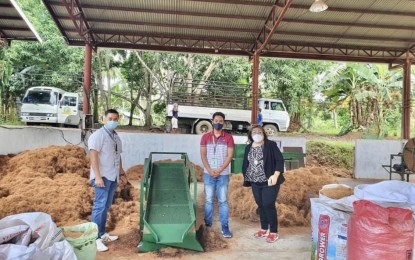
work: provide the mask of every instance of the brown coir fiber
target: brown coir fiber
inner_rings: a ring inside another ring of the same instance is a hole
[[[284,176],[286,179],[285,183],[281,185],[277,201],[277,211],[280,225],[285,226],[308,226],[310,222],[310,206],[309,197],[317,197],[322,186],[336,182],[335,178],[322,168],[316,167],[311,168],[302,168],[286,172]],[[230,215],[242,219],[248,219],[252,221],[259,221],[259,217],[256,213],[257,206],[253,197],[251,188],[242,187],[243,179],[243,175],[233,175],[230,180],[229,193]]]
[[[195,175],[198,182],[203,182],[203,177],[204,171],[203,167],[201,167],[198,165],[192,163]]]
[[[10,156],[6,155],[0,155],[0,179],[5,172],[6,168],[6,167],[10,158]]]
[[[63,236],[66,238],[71,238],[75,239],[78,238],[83,235],[83,232],[75,232],[63,231]]]
[[[142,165],[137,165],[130,167],[126,172],[126,173],[128,180],[137,180],[141,181],[142,178],[144,173],[144,166]],[[203,172],[204,174],[203,168],[196,164],[192,163],[195,175],[198,182],[203,182]],[[159,162],[167,162],[165,163],[172,162],[179,162],[177,161],[168,160],[164,160],[162,161],[156,161]]]
[[[353,191],[350,187],[338,186],[334,188],[328,188],[320,190],[320,194],[330,198],[333,199],[340,199],[348,196],[353,195]]]
[[[38,149],[30,151],[26,151],[10,159],[7,164],[5,173],[0,181],[0,189],[8,191],[8,196],[3,196],[0,200],[0,218],[10,215],[26,212],[38,211],[50,214],[55,222],[59,225],[64,225],[85,222],[85,218],[90,214],[93,196],[93,190],[89,188],[87,177],[89,170],[89,163],[82,148],[73,146],[50,146],[52,147]]]
[[[89,161],[85,154],[84,149],[76,146],[49,146],[51,147],[37,149],[23,152],[8,160],[7,164],[3,169],[3,176],[0,180],[0,219],[6,216],[20,213],[38,211],[47,213],[51,215],[53,220],[60,226],[65,226],[78,224],[89,221],[92,208],[94,193],[93,188],[89,186]],[[117,198],[121,198],[122,202],[130,200],[135,196],[138,202],[138,193],[132,192],[132,186],[128,183],[120,183],[117,192]],[[124,212],[123,207],[130,209],[131,205],[117,205],[119,210]],[[116,216],[112,217],[114,223],[125,218]],[[118,204],[120,200],[115,199]],[[136,210],[138,214],[138,206]]]
[[[141,181],[141,180],[143,176],[144,170],[144,166],[142,165],[137,165],[130,167],[126,172],[126,173],[128,180],[136,180]]]
[[[197,236],[198,240],[201,244],[205,251],[206,252],[211,252],[227,248],[228,244],[226,240],[224,239],[219,230],[212,228],[206,228],[205,225],[200,225],[199,229],[197,231]]]

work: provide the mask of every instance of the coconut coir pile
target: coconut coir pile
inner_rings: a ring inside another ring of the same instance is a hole
[[[128,180],[136,180],[141,181],[142,177],[144,173],[144,166],[142,165],[135,165],[127,170],[126,173]],[[203,168],[198,165],[192,163],[192,164],[196,178],[198,182],[203,182]],[[172,162],[176,162],[178,161],[168,160],[160,160],[162,161],[157,161],[158,163],[163,162],[167,163]]]
[[[59,226],[73,225],[89,221],[92,207],[94,193],[89,184],[89,161],[82,148],[75,146],[51,146],[49,147],[26,151],[6,160],[1,158],[0,193],[0,219],[6,216],[20,213],[38,211],[50,214],[55,223]],[[138,194],[125,179],[117,188],[115,204],[110,211],[108,226],[113,228],[117,222],[128,223],[132,222],[129,218],[134,214],[138,215]],[[122,215],[118,212],[126,214],[131,213],[130,215]]]
[[[286,182],[281,187],[278,197],[277,204],[279,223],[283,226],[308,226],[310,222],[310,206],[309,197],[318,197],[319,191],[325,184],[337,183],[333,176],[337,176],[336,169],[325,167],[307,167],[289,171],[285,173]],[[251,188],[242,187],[242,175],[238,174],[231,177],[229,189],[229,202],[231,215],[239,218],[243,220],[258,221],[259,218],[256,212],[257,206],[252,195]],[[140,179],[143,174],[143,165],[137,165],[127,170],[127,175],[129,179]],[[197,165],[193,164],[198,181],[203,181],[203,168]],[[171,160],[166,160],[163,162],[171,162]]]
[[[334,188],[327,188],[320,190],[320,194],[332,199],[340,199],[348,196],[353,195],[353,189],[349,187],[342,186],[338,186]]]

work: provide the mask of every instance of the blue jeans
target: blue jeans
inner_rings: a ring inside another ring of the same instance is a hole
[[[212,223],[214,210],[215,192],[217,196],[219,205],[219,216],[220,222],[222,227],[228,227],[229,225],[228,221],[229,215],[229,210],[227,198],[229,179],[229,175],[220,175],[219,177],[215,178],[211,176],[207,173],[204,173],[203,180],[204,180],[205,202],[205,217],[204,221],[207,226],[212,226]]]
[[[94,181],[96,180],[91,180],[90,183],[94,188],[95,192],[95,196],[94,200],[92,213],[91,217],[91,221],[98,225],[98,238],[105,234],[105,227],[107,218],[107,214],[109,209],[112,204],[117,185],[117,181],[111,181],[104,177],[102,177],[105,187],[103,188],[95,186]]]

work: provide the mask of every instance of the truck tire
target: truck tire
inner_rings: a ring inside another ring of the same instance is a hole
[[[274,125],[270,124],[268,124],[263,127],[265,132],[266,133],[268,137],[277,136],[278,132],[278,128]]]
[[[212,131],[213,128],[211,123],[209,121],[205,120],[201,120],[196,124],[195,129],[196,134],[202,134],[206,133],[210,131]]]

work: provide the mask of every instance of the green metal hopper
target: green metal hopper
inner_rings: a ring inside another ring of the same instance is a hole
[[[139,245],[139,252],[145,252],[152,251],[169,246],[183,248],[198,251],[203,251],[202,247],[196,238],[196,211],[197,181],[190,161],[186,153],[150,153],[150,157],[145,160],[144,171],[144,175],[141,183],[140,212],[140,229],[142,233],[142,239]],[[180,154],[182,159],[180,162],[153,162],[152,158],[154,154]],[[194,191],[192,197],[189,189],[191,180],[193,181]]]

